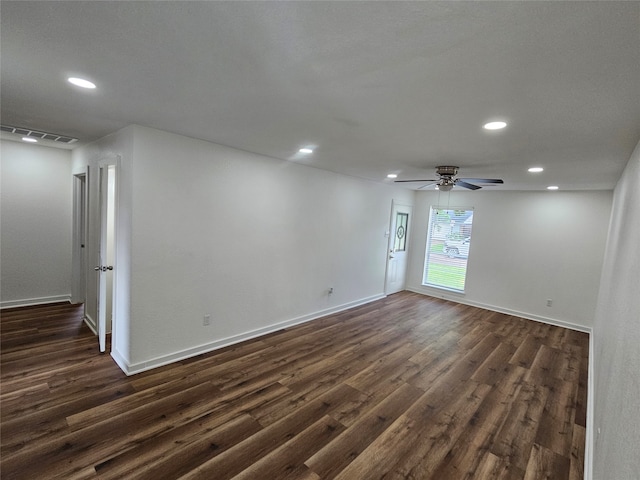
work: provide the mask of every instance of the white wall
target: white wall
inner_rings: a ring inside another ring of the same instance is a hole
[[[120,156],[117,192],[116,258],[115,265],[117,306],[114,318],[114,357],[125,371],[132,373],[202,352],[290,324],[383,296],[388,225],[392,200],[412,204],[413,191],[360,180],[143,127],[132,126],[73,152],[73,173],[82,173],[89,166],[90,216],[97,219],[97,164],[104,158]],[[95,219],[89,226],[89,264],[96,260],[97,231]],[[95,313],[96,285],[89,285],[87,310]],[[203,326],[203,315],[211,314],[211,326]],[[333,286],[334,295],[326,293]]]
[[[386,263],[386,239],[392,199],[412,204],[413,193],[404,189],[360,180],[176,135],[135,126],[134,156],[131,303],[131,370],[138,370],[268,330],[283,322],[301,321],[326,312],[376,298],[383,294]],[[203,326],[204,314],[211,314],[211,326]],[[335,290],[331,297],[327,292],[331,286]]]
[[[640,184],[640,142],[636,148],[614,192],[612,213],[594,328],[595,414],[594,418],[595,440],[593,471],[593,479],[634,480],[640,478],[640,457],[637,452],[640,447],[640,419],[638,415],[640,394]]]
[[[71,166],[71,153],[67,150],[56,149],[11,141],[0,141],[1,155],[0,219],[1,239],[1,279],[1,306],[6,307],[69,300],[71,292],[72,183]]]
[[[422,286],[425,247],[430,205],[438,205],[438,191],[417,193],[414,211],[413,254],[407,287],[412,290],[529,318],[588,329],[592,326],[606,239],[606,223],[610,213],[612,191],[562,192],[460,191],[456,189],[449,194],[440,193],[440,205],[474,207],[473,232],[468,267],[465,294],[460,295]],[[546,299],[553,299],[552,307],[546,307]]]

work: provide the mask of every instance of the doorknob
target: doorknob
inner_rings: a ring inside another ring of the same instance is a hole
[[[100,271],[105,272],[108,270],[113,270],[113,266],[97,266],[93,268],[96,271]]]

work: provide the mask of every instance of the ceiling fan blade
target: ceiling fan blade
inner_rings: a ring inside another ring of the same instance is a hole
[[[426,188],[430,186],[436,185],[439,182],[434,180],[433,181],[429,181],[431,182],[424,185],[420,185],[422,186],[418,187],[418,190]]]
[[[504,183],[502,179],[493,179],[473,178],[459,178],[458,180],[474,182],[479,183],[485,183],[502,184]]]
[[[458,186],[472,190],[476,190],[482,188],[482,187],[468,183],[462,180],[462,179],[458,179],[454,182],[456,186]]]
[[[405,183],[410,182],[408,183],[415,182],[436,182],[437,180],[430,179],[426,179],[422,180],[418,179],[419,180],[396,180],[393,182],[398,183]]]

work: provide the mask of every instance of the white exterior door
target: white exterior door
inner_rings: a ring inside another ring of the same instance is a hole
[[[385,292],[388,295],[404,290],[408,261],[410,224],[412,220],[412,206],[399,204],[393,202],[391,212],[389,235],[387,267],[386,271]]]

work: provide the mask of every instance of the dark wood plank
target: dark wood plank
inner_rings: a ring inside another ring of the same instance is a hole
[[[520,380],[525,374],[522,368],[508,365],[509,372],[502,382],[506,388],[492,388],[469,421],[462,436],[456,442],[433,474],[433,478],[456,480],[466,478],[475,478],[482,479],[481,470],[488,467],[483,465],[489,450],[496,439],[496,434],[503,424],[505,418],[512,407],[516,394],[519,390]]]
[[[451,438],[457,439],[468,420],[467,416],[471,417],[484,395],[491,389],[487,386],[481,386],[469,381],[455,396],[456,400],[443,406],[438,414],[434,414],[428,394],[424,394],[406,413],[400,417],[345,468],[336,476],[336,480],[344,480],[354,478],[379,478],[394,472],[405,478],[429,478],[429,476],[450,448],[447,444]],[[424,418],[431,418],[427,423]]]
[[[473,478],[484,480],[522,480],[526,472],[510,464],[507,458],[497,456],[489,452],[483,457],[476,474]]]
[[[322,480],[336,478],[355,480],[376,478],[421,480],[583,478],[589,347],[587,334],[404,291],[384,299],[130,377],[123,375],[109,355],[99,355],[96,336],[82,323],[82,306],[59,304],[2,310],[0,317],[0,467],[3,479],[63,478],[67,479],[252,478]]]
[[[254,463],[233,478],[237,480],[253,480],[257,478],[266,478],[274,480],[284,480],[294,478],[303,478],[309,476],[310,471],[304,462],[316,452],[321,445],[329,444],[344,431],[345,427],[328,414],[315,422],[298,435],[275,450]]]
[[[341,384],[317,399],[301,407],[294,415],[290,415],[270,425],[216,457],[200,465],[183,476],[184,479],[208,479],[215,478],[220,480],[232,478],[251,466],[261,458],[269,454],[308,428],[316,422],[361,393],[351,387]]]
[[[199,466],[263,429],[249,414],[240,414],[223,423],[220,418],[212,413],[143,442],[137,447],[94,466],[101,479],[144,479],[177,478],[189,472],[194,464]]]
[[[524,480],[551,479],[558,479],[569,478],[570,466],[570,460],[566,457],[557,454],[537,444],[534,444],[531,453]]]
[[[549,394],[540,419],[536,436],[536,443],[566,458],[570,458],[575,420],[577,384],[557,379],[549,389]]]
[[[323,479],[328,480],[333,478],[346,467],[355,458],[360,455],[369,444],[386,430],[402,414],[416,401],[423,392],[405,383],[383,401],[371,408],[354,423],[337,439],[329,444],[304,463]]]
[[[570,463],[570,471],[569,480],[584,480],[584,466],[585,444],[585,437],[586,435],[585,428],[578,425],[574,425],[572,443]]]
[[[519,469],[526,470],[530,452],[533,446],[543,411],[549,392],[547,387],[523,383],[502,426],[496,435],[496,440],[491,447],[490,451],[498,456],[507,458],[512,465]]]

